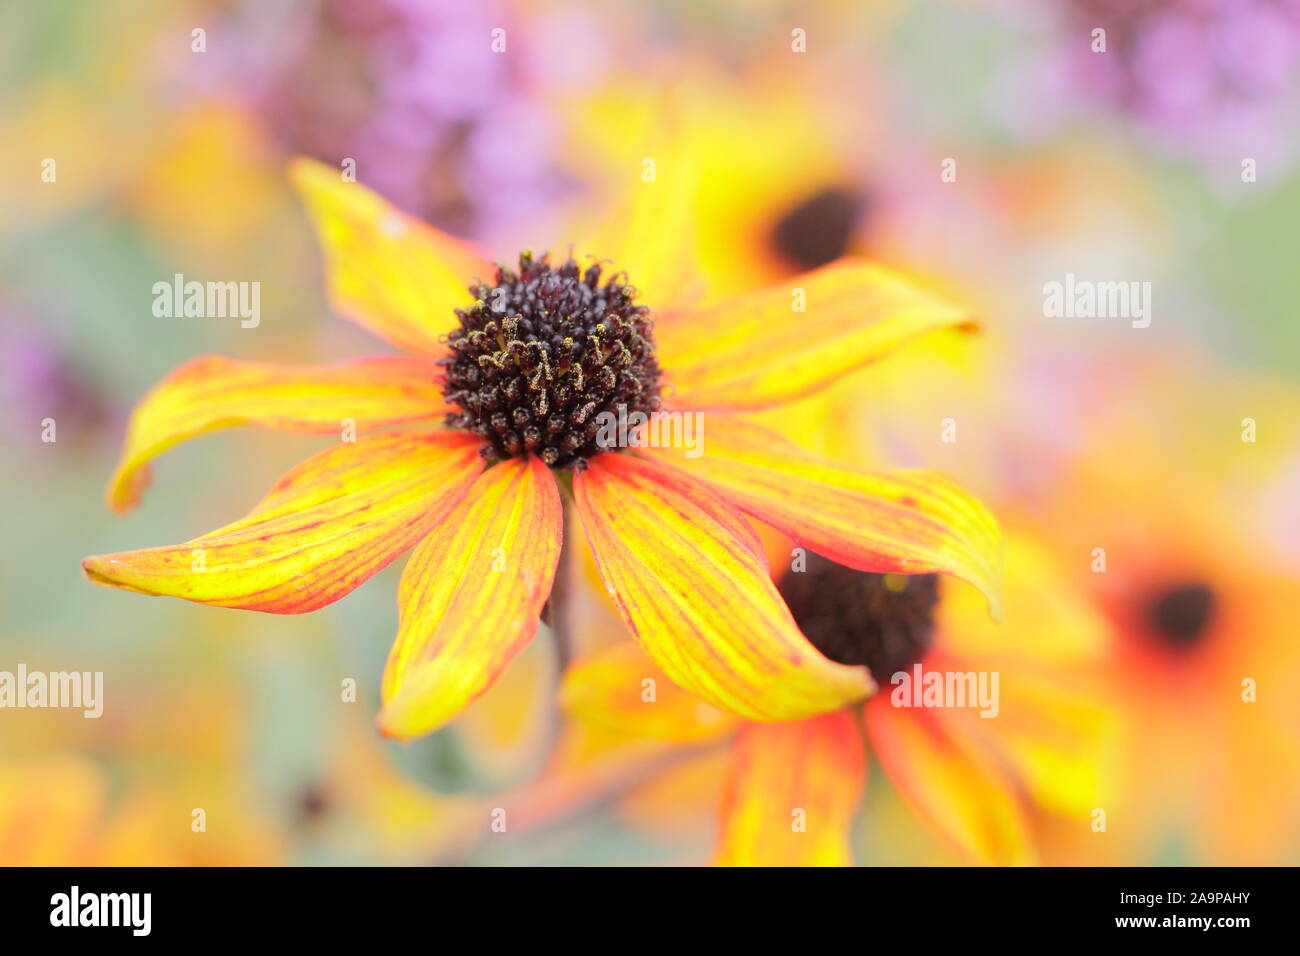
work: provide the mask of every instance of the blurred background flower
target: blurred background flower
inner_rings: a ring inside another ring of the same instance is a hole
[[[1287,120],[1300,104],[1300,7],[1291,0],[1140,0],[1060,0],[1042,5],[1003,4],[1004,10],[1035,38],[1023,60],[1009,65],[1001,80],[1004,92],[1024,92],[1039,109],[1025,111],[1004,102],[998,111],[1008,127],[1019,133],[1037,133],[1080,112],[1120,114],[1155,148],[1202,163],[1221,179],[1235,174],[1243,157],[1253,157],[1271,178],[1281,178],[1294,159],[1297,146],[1294,127]]]

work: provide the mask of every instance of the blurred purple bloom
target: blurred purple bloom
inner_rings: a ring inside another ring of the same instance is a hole
[[[325,0],[317,7],[298,10],[291,19],[268,19],[255,4],[241,9],[213,50],[225,56],[224,83],[238,85],[267,119],[267,126],[288,152],[305,153],[336,165],[346,158],[356,159],[358,178],[407,210],[452,231],[484,238],[504,225],[531,221],[568,187],[549,160],[556,125],[533,91],[539,86],[529,66],[544,60],[530,56],[526,44],[535,31],[516,28],[516,16],[492,0]],[[505,29],[505,53],[492,51],[496,29]]]
[[[93,439],[106,423],[104,401],[96,389],[55,340],[27,322],[27,316],[5,308],[6,320],[0,327],[0,428],[7,438],[32,443],[39,441],[44,419],[55,420],[59,441]],[[15,317],[20,324],[10,324]]]
[[[1236,171],[1240,159],[1251,156],[1259,162],[1261,176],[1280,171],[1297,150],[1295,116],[1300,103],[1300,0],[1062,0],[1046,48],[1006,72],[1000,89],[1020,91],[1012,108],[1002,111],[1007,125],[1022,135],[1040,134],[1077,109],[1090,107],[1120,112],[1133,118],[1158,146]],[[1096,27],[1106,29],[1106,53],[1093,52],[1091,34]],[[1042,15],[1027,15],[1025,20],[1042,35]]]

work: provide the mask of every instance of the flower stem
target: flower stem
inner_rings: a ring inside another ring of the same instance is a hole
[[[563,541],[549,598],[543,610],[542,619],[549,629],[554,656],[553,698],[548,716],[548,729],[542,748],[541,766],[543,773],[552,763],[559,745],[565,717],[559,703],[559,693],[563,684],[565,673],[574,656],[573,611],[571,524],[572,509],[566,486],[561,482],[561,496],[564,510],[563,527]]]
[[[557,674],[557,681],[562,678],[573,657],[572,606],[572,550],[570,538],[571,508],[566,499],[564,506],[564,538],[549,599],[546,606],[547,614],[546,621],[550,630],[554,649]]]

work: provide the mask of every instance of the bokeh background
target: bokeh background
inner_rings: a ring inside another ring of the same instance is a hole
[[[679,236],[717,297],[786,278],[847,251],[877,258],[969,303],[986,325],[979,340],[929,346],[853,376],[806,415],[862,460],[942,468],[985,498],[1008,526],[1033,539],[1094,616],[1095,688],[1114,726],[1097,774],[1113,824],[1105,835],[1046,813],[1036,822],[1045,863],[1300,863],[1300,669],[1293,612],[1300,555],[1300,238],[1300,4],[1290,0],[927,0],[888,2],[578,2],[45,0],[0,9],[0,498],[0,669],[104,671],[106,706],[101,720],[62,710],[0,710],[0,862],[251,863],[700,863],[710,858],[721,754],[578,736],[553,707],[554,668],[544,631],[498,686],[451,728],[403,748],[373,733],[378,680],[396,624],[396,565],[338,604],[301,618],[225,611],[93,588],[79,572],[83,555],[185,539],[241,515],[283,470],[321,446],[311,437],[226,431],[166,454],[143,508],[114,518],[101,499],[132,404],[175,365],[203,353],[306,364],[384,351],[327,309],[316,242],[283,174],[290,155],[356,161],[359,178],[399,205],[508,259],[523,247],[563,249],[640,186],[643,157],[664,157],[693,178],[696,218]],[[864,863],[959,862],[876,773],[854,833]],[[261,283],[262,323],[154,317],[151,286],[173,276]],[[1152,323],[1045,317],[1042,286],[1066,276],[1152,283]],[[1215,616],[1196,648],[1159,647],[1140,611],[1152,588],[1194,580],[1215,591]],[[489,831],[492,808],[519,809],[509,833]],[[587,641],[599,644],[603,610],[591,606]],[[1099,546],[1113,562],[1105,576],[1090,566]],[[1258,682],[1258,702],[1240,701],[1245,678]],[[1008,647],[1038,638],[1005,626]],[[207,810],[206,833],[190,829],[195,807]],[[339,700],[347,678],[360,687],[355,704]],[[44,419],[57,421],[57,441],[41,441]]]

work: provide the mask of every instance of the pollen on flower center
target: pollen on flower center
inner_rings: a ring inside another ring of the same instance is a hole
[[[660,408],[660,371],[655,356],[650,312],[634,302],[636,292],[621,272],[604,278],[599,262],[583,269],[572,259],[553,267],[545,254],[537,258],[527,251],[520,255],[518,272],[498,266],[494,284],[478,283],[469,288],[477,301],[469,308],[455,310],[461,326],[447,336],[451,355],[440,361],[447,373],[443,396],[460,410],[449,414],[447,423],[487,439],[480,451],[490,461],[533,453],[553,468],[581,468],[588,459],[604,449],[596,445],[601,412],[652,413]]]
[[[906,670],[921,659],[931,644],[934,628],[933,611],[938,599],[938,575],[916,575],[878,574],[851,569],[809,552],[805,571],[786,574],[779,588],[801,630],[825,656],[840,663],[866,666],[878,684],[887,684],[894,673]]]

